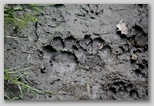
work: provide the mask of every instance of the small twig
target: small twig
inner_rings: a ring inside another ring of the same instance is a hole
[[[26,37],[19,37],[7,36],[3,36],[6,38],[19,39],[29,39]]]

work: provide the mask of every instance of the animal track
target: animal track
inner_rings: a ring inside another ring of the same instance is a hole
[[[102,86],[100,84],[100,88],[96,88],[105,91],[107,96],[110,97],[110,94],[112,94],[112,99],[116,99],[116,95],[121,95],[118,99],[122,99],[125,94],[127,96],[124,98],[137,99],[143,96],[147,97],[146,96],[145,94],[146,93],[142,94],[139,93],[140,89],[136,89],[136,85],[135,84],[136,82],[131,81],[128,75],[128,77],[120,74],[117,74],[122,70],[120,65],[123,65],[123,63],[128,63],[125,58],[125,60],[121,60],[124,59],[119,57],[122,56],[120,55],[129,53],[131,49],[131,45],[126,42],[117,47],[120,48],[116,50],[116,47],[111,47],[114,46],[110,43],[107,43],[103,38],[102,40],[101,36],[94,37],[93,38],[91,34],[85,34],[83,38],[82,39],[78,39],[71,35],[66,36],[68,37],[61,36],[53,37],[53,38],[48,45],[43,46],[43,60],[47,66],[43,69],[41,73],[45,74],[46,72],[45,70],[50,71],[49,75],[52,80],[50,81],[50,85],[57,86],[61,90],[67,94],[67,92],[65,92],[65,88],[63,89],[64,86],[71,88],[67,91],[71,91],[71,90],[72,85],[67,84],[70,83],[75,84],[79,83],[83,83],[84,86],[88,83],[85,81],[94,81],[96,78],[93,76],[99,77],[100,81],[100,82],[104,82]],[[149,76],[145,73],[148,67],[148,61],[143,58],[142,61],[137,61],[136,64],[138,66],[133,68],[132,73],[134,73],[134,77],[141,77],[146,78]],[[53,74],[57,77],[62,79],[60,83],[60,80],[53,80]],[[118,57],[111,57],[111,54],[114,54],[114,56],[118,56],[119,61],[118,61],[114,59]],[[100,96],[103,94],[99,93],[101,94],[97,94],[98,98],[101,97],[102,99],[106,99],[105,98]],[[59,92],[56,87],[52,89],[56,90],[53,92]],[[91,98],[90,93],[89,91],[88,94],[87,98]],[[141,38],[136,38],[137,40],[141,42]],[[115,68],[114,64],[115,64],[120,68]],[[100,76],[104,74],[106,77],[102,77]],[[142,87],[144,88],[147,86],[145,85]],[[78,79],[78,82],[74,82],[72,81],[77,81]],[[91,90],[91,87],[87,88]],[[114,48],[116,52],[114,53]],[[113,65],[112,63],[113,61],[114,63]],[[84,74],[86,75],[88,76],[84,76]],[[146,90],[143,92],[147,92]],[[94,94],[93,97],[95,97]],[[128,60],[130,59],[129,57]]]
[[[53,70],[57,72],[62,73],[66,72],[71,71],[71,72],[75,70],[77,65],[80,65],[80,69],[82,67],[84,70],[84,67],[92,68],[97,67],[103,67],[104,62],[97,53],[97,51],[101,50],[103,48],[103,44],[105,41],[101,38],[99,37],[92,39],[90,35],[84,35],[86,36],[82,39],[77,39],[72,36],[69,36],[63,39],[60,37],[54,37],[52,41],[51,39],[50,45],[47,45],[43,47],[43,50],[48,53],[49,56],[50,54],[50,59],[49,61],[51,65],[52,69]]]
[[[57,10],[59,9],[52,8],[54,9],[45,10],[44,15],[43,13],[44,16],[43,21],[44,19],[44,23],[42,25],[47,27],[54,28],[60,25],[60,24],[65,22],[64,16],[62,15],[61,11]]]
[[[89,19],[94,19],[100,17],[101,14],[103,14],[103,9],[99,9],[99,5],[97,4],[88,4],[84,5],[80,5],[81,10],[80,8],[81,13],[76,14],[78,18],[79,17],[84,19],[91,18]]]
[[[25,89],[23,89],[24,93],[24,98],[19,98],[26,100],[78,100],[82,99],[89,100],[114,100],[112,99],[121,100],[148,100],[148,5],[122,5],[84,4],[77,4],[73,5],[59,4],[58,5],[48,6],[41,6],[42,13],[39,12],[34,15],[38,18],[37,24],[30,23],[26,29],[21,30],[19,29],[20,34],[15,32],[13,35],[16,37],[22,37],[22,35],[26,35],[26,39],[9,39],[5,37],[5,63],[4,65],[6,69],[12,67],[21,66],[17,68],[9,71],[15,72],[22,68],[27,69],[24,71],[20,71],[16,73],[19,76],[25,73],[31,73],[18,79],[18,80],[31,86],[39,90],[45,91],[47,92],[36,92],[33,94]],[[22,97],[18,86],[17,87],[6,81],[4,89],[6,94],[5,99],[11,99],[15,97]],[[129,30],[129,34],[127,36],[123,37],[116,32],[116,25],[122,18],[125,22]],[[5,25],[8,30],[6,36],[12,34],[13,29],[9,26]],[[23,15],[24,11],[20,13]],[[19,64],[24,63],[22,66]],[[50,91],[52,95],[48,93]]]

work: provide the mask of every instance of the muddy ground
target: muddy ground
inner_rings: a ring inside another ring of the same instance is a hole
[[[39,21],[35,23],[30,23],[26,29],[19,30],[15,31],[10,28],[10,32],[6,36],[12,36],[16,38],[4,38],[5,42],[4,47],[5,51],[4,62],[4,67],[9,68],[22,65],[11,71],[14,71],[30,67],[31,68],[19,72],[16,74],[30,73],[26,76],[21,77],[20,81],[21,81],[37,89],[52,92],[52,94],[44,93],[33,93],[24,89],[24,97],[21,99],[28,100],[147,100],[148,98],[148,5],[124,4],[113,5],[101,4],[92,4],[88,5],[86,4],[68,5],[58,5],[50,7],[44,7],[44,14],[37,14]],[[8,96],[13,97],[20,95],[19,88],[5,81],[4,86],[4,90]],[[122,20],[128,28],[128,33],[127,35],[117,32],[117,24]]]

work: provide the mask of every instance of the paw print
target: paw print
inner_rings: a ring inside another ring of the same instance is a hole
[[[80,5],[80,11],[81,13],[76,14],[78,18],[79,17],[85,19],[90,18],[91,19],[95,19],[99,17],[101,17],[99,16],[103,14],[103,9],[100,9],[99,5],[97,4],[87,4],[85,5]]]
[[[44,22],[43,21],[44,24],[42,25],[46,26],[51,27],[53,28],[58,26],[62,23],[65,22],[64,16],[62,14],[58,9],[52,8],[54,9],[47,9],[44,14],[44,20],[43,18]]]
[[[53,40],[51,40],[50,44],[43,47],[44,53],[48,53],[50,56],[50,60],[49,60],[52,70],[53,71],[54,71],[61,74],[61,75],[67,72],[71,72],[75,71],[77,67],[85,69],[86,66],[86,69],[92,69],[98,67],[103,67],[104,63],[104,62],[97,52],[103,50],[103,49],[105,42],[102,38],[98,37],[92,39],[90,35],[85,35],[83,39],[77,39],[72,36],[69,36],[65,38],[58,37],[54,37]]]

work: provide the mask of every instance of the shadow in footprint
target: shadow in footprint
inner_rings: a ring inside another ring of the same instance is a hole
[[[80,41],[80,45],[84,51],[85,50],[88,51],[90,49],[92,41],[91,35],[85,35],[83,40]]]
[[[55,49],[59,50],[63,49],[64,46],[63,41],[61,37],[54,37],[52,41],[51,40],[51,44]]]
[[[55,50],[51,45],[47,45],[43,47],[44,54],[43,59],[44,60],[48,62],[50,61],[50,57],[55,55],[57,52],[56,48]]]
[[[98,38],[94,38],[92,45],[92,50],[95,51],[103,49],[105,41],[101,38],[99,36]]]
[[[75,43],[76,39],[72,36],[68,36],[70,37],[65,38],[64,42],[65,46],[65,48],[70,50],[75,49],[77,49],[75,47]]]
[[[55,50],[51,45],[47,45],[43,47],[43,50],[52,54],[57,52],[56,48]]]

